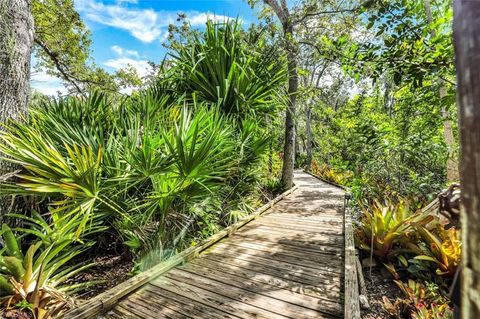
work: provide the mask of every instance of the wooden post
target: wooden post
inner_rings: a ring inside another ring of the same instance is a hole
[[[344,211],[344,225],[345,247],[344,272],[344,319],[360,319],[360,302],[358,278],[357,274],[356,255],[353,232],[352,212],[349,206],[349,201],[352,196],[348,193],[345,194]]]
[[[461,311],[461,317],[465,319],[480,318],[480,244],[480,185],[480,0],[454,0],[454,41],[458,89],[457,98],[459,109],[459,119],[461,146],[461,155],[460,166],[462,194],[461,205],[462,239],[463,246],[462,261],[461,296],[462,300]]]

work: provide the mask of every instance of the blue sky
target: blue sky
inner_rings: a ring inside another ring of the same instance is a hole
[[[246,1],[239,0],[119,0],[75,0],[75,6],[92,35],[92,56],[96,64],[112,72],[129,64],[135,67],[140,74],[146,74],[148,66],[147,61],[160,62],[166,53],[162,45],[166,38],[168,25],[175,22],[178,12],[185,13],[193,27],[202,28],[207,19],[217,19],[222,20],[228,17],[239,17],[248,23],[256,20],[255,14]],[[57,91],[63,91],[60,81],[42,73],[32,74],[32,86],[46,94],[53,94]]]

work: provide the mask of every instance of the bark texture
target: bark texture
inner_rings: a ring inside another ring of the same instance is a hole
[[[30,62],[31,50],[33,42],[33,18],[31,12],[31,0],[0,0],[0,123],[6,123],[10,120],[19,120],[26,109],[29,92],[30,70]],[[12,164],[0,160],[0,179],[6,179],[15,168]],[[7,198],[0,198],[0,218],[11,206],[11,200]]]
[[[299,78],[298,80],[297,60],[298,46],[294,43],[293,24],[288,8],[286,0],[280,0],[280,3],[276,0],[264,0],[264,3],[271,7],[281,22],[284,35],[285,44],[285,48],[287,52],[288,72],[288,86],[289,102],[286,109],[285,122],[285,135],[283,161],[282,172],[282,182],[287,189],[293,187],[293,175],[295,160],[295,148],[296,132],[295,127],[296,101],[297,95]]]
[[[312,107],[309,105],[307,105],[306,112],[306,123],[305,121],[306,129],[306,152],[305,169],[310,172],[313,155],[312,149],[313,147],[313,141],[311,125],[312,111]]]
[[[288,77],[289,75],[288,86],[289,102],[287,107],[285,121],[285,133],[284,154],[284,158],[282,170],[282,182],[287,189],[293,187],[293,175],[295,159],[295,147],[296,133],[295,126],[296,106],[296,102],[298,87],[297,56],[297,49],[293,41],[293,27],[286,27],[284,31],[287,43]]]
[[[462,260],[461,315],[463,319],[480,318],[480,244],[480,185],[480,55],[480,1],[454,0],[454,39],[458,88],[457,98],[459,109],[459,119],[461,146],[460,174],[462,187],[461,212],[463,253]]]

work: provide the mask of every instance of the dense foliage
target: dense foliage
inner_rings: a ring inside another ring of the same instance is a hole
[[[23,197],[28,211],[25,216],[13,211],[8,215],[15,226],[2,228],[5,245],[0,252],[2,297],[8,304],[31,308],[38,318],[56,315],[70,304],[64,292],[71,292],[81,286],[71,285],[64,289],[59,285],[90,265],[87,257],[84,265],[74,266],[73,259],[82,261],[78,254],[106,248],[114,243],[135,259],[135,270],[144,270],[242,218],[270,196],[269,190],[278,189],[275,176],[267,172],[267,148],[270,136],[267,130],[255,123],[265,120],[265,109],[271,115],[282,98],[281,84],[284,73],[283,63],[266,62],[262,42],[258,40],[258,55],[249,58],[251,47],[236,21],[217,24],[208,23],[205,32],[174,53],[174,58],[162,78],[149,88],[126,97],[94,91],[82,98],[40,99],[36,105],[32,105],[24,121],[5,124],[1,136],[0,148],[6,159],[22,168],[14,177],[3,181],[1,195]],[[225,90],[218,90],[209,83],[222,83]],[[42,293],[56,290],[56,294],[43,297]],[[24,238],[25,242],[17,242],[15,238]]]
[[[324,138],[316,140],[315,158],[318,162],[327,164],[339,174],[351,174],[353,177],[343,182],[352,189],[355,198],[368,199],[389,197],[409,197],[421,200],[429,199],[444,187],[446,175],[446,149],[442,141],[442,124],[439,110],[427,101],[419,99],[406,88],[398,91],[395,96],[395,105],[390,105],[380,93],[378,89],[369,96],[360,95],[347,102],[344,106],[336,111],[326,104],[314,109],[315,121],[313,125],[313,131]]]
[[[71,91],[82,95],[53,99],[35,94],[23,121],[2,124],[0,150],[6,160],[18,166],[19,170],[1,179],[0,195],[21,198],[22,205],[13,205],[0,232],[0,304],[31,310],[37,318],[56,316],[72,305],[68,295],[93,283],[68,284],[75,275],[91,266],[91,257],[112,247],[134,262],[134,271],[142,271],[241,219],[282,187],[277,173],[294,152],[296,168],[304,168],[330,181],[350,188],[356,217],[355,242],[370,265],[377,263],[388,270],[405,298],[384,301],[386,313],[403,318],[452,318],[452,308],[446,294],[459,265],[461,250],[458,227],[451,227],[440,215],[424,208],[448,183],[458,181],[458,148],[450,1],[354,1],[302,0],[290,8],[286,1],[264,0],[259,23],[245,30],[241,21],[207,22],[205,30],[192,29],[183,15],[178,16],[181,26],[170,25],[169,53],[154,78],[144,82],[126,70],[112,76],[89,62],[90,34],[73,7],[73,2],[34,1],[38,67],[65,80]],[[139,88],[128,96],[119,94],[118,90],[124,86]],[[65,35],[65,41],[58,41],[57,33]],[[258,7],[261,1],[248,1]]]
[[[446,296],[460,261],[461,244],[459,240],[459,228],[449,228],[448,223],[437,211],[423,208],[439,194],[449,183],[458,181],[458,146],[451,20],[452,12],[450,1],[368,1],[358,8],[359,19],[355,20],[356,30],[349,29],[351,20],[344,16],[338,17],[335,27],[344,27],[327,36],[314,32],[303,34],[299,42],[312,49],[305,52],[302,72],[305,112],[299,116],[297,165],[306,167],[316,174],[328,180],[348,187],[353,196],[353,204],[357,213],[356,240],[366,264],[378,263],[390,271],[404,295],[404,299],[385,301],[385,310],[391,315],[400,318],[453,318],[452,305]],[[315,23],[320,24],[327,19],[322,16]],[[313,162],[308,159],[309,147],[313,156]]]

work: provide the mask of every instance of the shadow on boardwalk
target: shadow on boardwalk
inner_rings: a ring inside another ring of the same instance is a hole
[[[260,217],[245,226],[232,236],[217,243],[191,262],[175,268],[151,281],[119,302],[111,311],[103,315],[109,318],[300,318],[343,318],[343,268],[344,247],[343,224],[344,194],[342,190],[301,172],[295,172],[295,182],[299,188]]]

